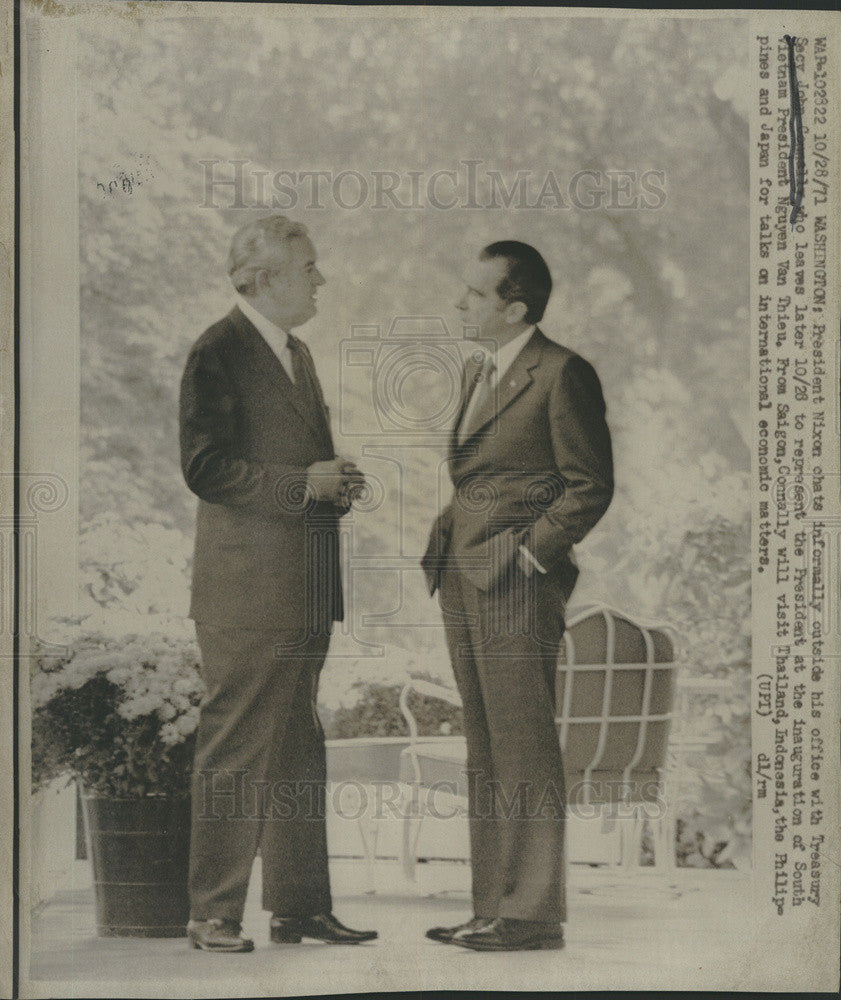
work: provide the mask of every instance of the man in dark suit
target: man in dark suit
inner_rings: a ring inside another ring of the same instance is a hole
[[[187,933],[194,948],[228,952],[252,951],[253,941],[242,936],[241,921],[251,869],[258,847],[262,855],[264,908],[272,912],[270,935],[274,942],[295,943],[306,937],[337,943],[357,943],[377,936],[344,927],[332,914],[324,813],[325,759],[324,735],[316,711],[317,686],[334,622],[343,616],[337,520],[365,481],[354,463],[335,455],[325,402],[309,350],[291,331],[315,315],[317,288],[324,283],[307,230],[279,215],[244,225],[234,236],[228,262],[229,275],[239,295],[238,306],[201,336],[190,352],[181,386],[180,436],[182,467],[188,487],[199,497],[191,605],[207,692],[201,707],[194,766],[190,871],[191,918]]]
[[[434,940],[484,951],[561,947],[565,918],[564,823],[565,797],[563,768],[555,722],[555,671],[566,606],[578,573],[571,552],[606,511],[613,491],[611,446],[600,383],[592,367],[574,352],[546,338],[536,325],[542,317],[553,284],[546,263],[536,249],[512,240],[486,246],[467,274],[467,290],[458,304],[466,330],[479,337],[464,370],[461,406],[451,438],[447,464],[454,488],[452,499],[435,521],[422,563],[431,594],[438,590],[453,670],[463,702],[467,757],[474,918],[456,927],[435,927],[427,933]]]

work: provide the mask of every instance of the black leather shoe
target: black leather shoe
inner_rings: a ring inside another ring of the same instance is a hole
[[[482,928],[493,921],[489,918],[481,918],[475,917],[464,923],[451,927],[433,927],[426,932],[426,937],[434,941],[441,943],[451,943],[457,934],[469,933],[473,931]]]
[[[190,920],[187,926],[187,934],[191,948],[201,950],[224,953],[251,952],[254,948],[253,940],[242,937],[240,924],[234,920],[213,918],[206,920]]]
[[[270,938],[273,943],[299,943],[304,937],[318,940],[332,944],[357,944],[378,938],[377,931],[357,931],[346,927],[333,915],[329,913],[303,917],[288,917],[273,915],[270,922]]]
[[[498,919],[475,931],[458,934],[452,939],[452,944],[478,951],[499,951],[553,949],[563,948],[564,942],[562,926],[507,918]]]

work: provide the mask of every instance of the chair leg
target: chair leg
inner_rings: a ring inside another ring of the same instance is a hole
[[[401,848],[401,865],[404,875],[408,879],[414,880],[417,858],[417,850],[421,825],[423,817],[420,807],[418,792],[415,788],[407,806],[403,822]]]
[[[379,825],[376,820],[368,816],[361,816],[357,822],[365,853],[366,875],[366,894],[375,894],[376,890],[375,867],[377,845],[379,833]]]
[[[627,814],[627,818],[622,823],[622,837],[621,862],[623,869],[627,872],[634,870],[639,866],[639,862],[644,822],[643,816],[639,807],[635,807]]]
[[[671,810],[667,809],[666,814],[650,821],[654,843],[655,861],[655,867],[661,871],[671,871],[676,868],[675,821]]]
[[[598,808],[601,819],[601,824],[599,832],[602,838],[608,839],[610,853],[607,863],[607,868],[615,873],[621,869],[625,842],[624,817],[616,809],[607,805],[599,805]]]

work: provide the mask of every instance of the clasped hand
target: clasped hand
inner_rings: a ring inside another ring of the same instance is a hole
[[[338,456],[333,459],[314,463],[307,470],[307,490],[318,501],[330,502],[342,509],[348,509],[354,500],[358,498],[365,486],[365,476],[352,460]]]

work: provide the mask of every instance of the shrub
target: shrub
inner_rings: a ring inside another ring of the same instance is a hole
[[[33,705],[32,732],[32,781],[34,790],[65,774],[78,780],[88,792],[113,797],[188,794],[199,705],[204,690],[198,671],[198,649],[181,622],[156,622],[144,616],[137,622],[144,632],[107,631],[89,619],[75,625],[67,623],[69,643],[58,655],[55,647],[39,644],[34,651],[31,685]]]
[[[353,687],[359,690],[359,699],[354,705],[337,709],[330,718],[327,736],[334,739],[370,736],[380,737],[408,735],[408,728],[399,708],[400,686],[377,683],[359,683]],[[417,722],[420,735],[458,735],[462,733],[462,710],[436,699],[424,698],[412,693],[409,697],[409,707]]]

